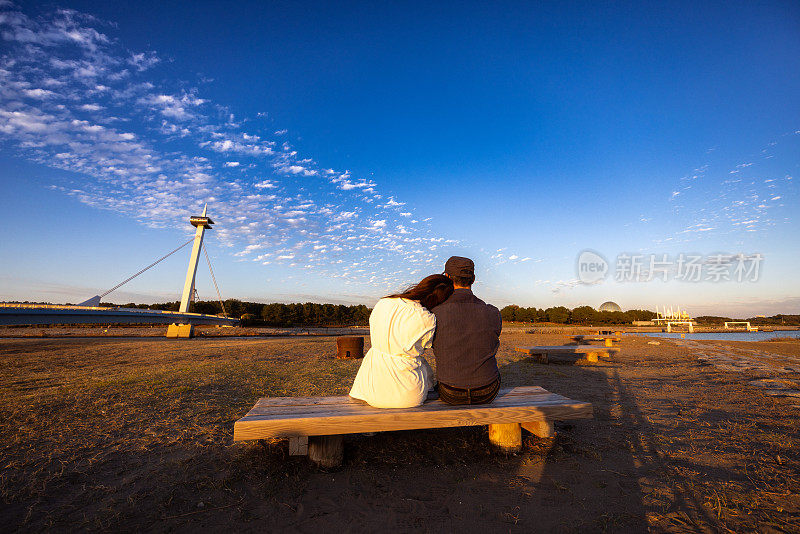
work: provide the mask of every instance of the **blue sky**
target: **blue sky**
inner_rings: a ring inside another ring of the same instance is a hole
[[[800,7],[796,2],[725,3],[491,3],[426,4],[198,3],[140,2],[134,8],[112,2],[12,3],[0,0],[0,201],[7,230],[1,238],[0,300],[79,301],[106,290],[191,236],[187,219],[206,203],[217,224],[206,241],[224,296],[253,300],[366,303],[435,271],[451,253],[473,257],[478,265],[476,292],[497,305],[573,306],[616,300],[624,309],[678,304],[692,312],[746,315],[800,312],[800,283],[795,275],[800,231],[797,179],[800,151]],[[664,258],[675,266],[682,253],[709,265],[717,255],[759,257],[757,277],[715,281],[705,270],[700,281],[682,281],[673,270],[656,280],[619,281],[614,278],[620,255]],[[178,299],[189,250],[174,256],[108,297],[115,302]],[[608,278],[597,284],[582,284],[575,267],[578,255],[587,248],[600,253],[610,265]],[[214,298],[210,276],[202,263],[197,282],[201,298]]]

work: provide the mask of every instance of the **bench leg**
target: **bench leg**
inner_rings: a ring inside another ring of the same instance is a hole
[[[309,437],[308,446],[308,453],[309,459],[319,466],[325,468],[331,468],[341,466],[343,458],[343,435],[329,435],[327,436],[315,436]]]
[[[520,423],[510,423],[508,424],[492,424],[488,425],[489,439],[492,444],[499,448],[501,452],[508,454],[516,453],[520,451],[522,446]]]
[[[532,357],[535,362],[543,364],[547,364],[548,362],[548,355],[545,353],[537,353],[535,354],[531,354]]]
[[[308,446],[309,438],[306,436],[300,436],[296,437],[289,437],[289,456],[303,456],[308,454]]]
[[[552,421],[534,421],[530,422],[521,423],[521,427],[540,438],[551,438],[555,437],[554,425]]]
[[[594,363],[598,362],[598,353],[596,352],[589,352],[585,354],[586,361],[589,362],[594,362]]]

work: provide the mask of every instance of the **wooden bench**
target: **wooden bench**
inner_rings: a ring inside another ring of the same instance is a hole
[[[589,362],[597,362],[599,357],[609,357],[621,350],[615,347],[610,347],[586,345],[562,345],[560,346],[529,346],[515,347],[515,351],[525,353],[531,356],[539,363],[573,363],[580,359],[584,359]]]
[[[522,444],[521,427],[540,437],[554,437],[553,420],[592,418],[592,407],[590,403],[568,399],[537,386],[502,388],[491,404],[451,406],[439,400],[429,401],[418,407],[393,409],[378,409],[347,396],[323,397],[291,397],[261,398],[250,411],[234,424],[234,441],[239,441],[275,438],[289,438],[289,455],[309,455],[311,460],[324,467],[334,467],[342,462],[342,438],[344,434],[482,425],[489,425],[489,439],[505,453],[519,452]]]
[[[610,336],[602,335],[604,336],[596,335],[598,336],[584,335],[576,335],[571,338],[580,345],[589,345],[595,342],[602,342],[605,346],[610,347],[614,346],[614,344],[621,341],[621,337],[617,336]]]

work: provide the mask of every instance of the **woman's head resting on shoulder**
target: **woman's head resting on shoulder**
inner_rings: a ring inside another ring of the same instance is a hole
[[[435,274],[426,277],[418,283],[409,287],[402,293],[390,295],[386,298],[402,298],[416,301],[429,310],[431,310],[446,300],[452,295],[454,288],[453,281],[447,276],[440,274]]]

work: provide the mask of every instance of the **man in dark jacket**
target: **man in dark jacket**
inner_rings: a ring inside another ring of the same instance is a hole
[[[473,261],[468,258],[453,256],[446,261],[444,274],[453,280],[455,289],[451,297],[432,311],[436,317],[436,331],[433,343],[433,350],[436,361],[440,399],[450,404],[481,404],[491,402],[499,392],[500,378],[496,358],[502,325],[499,309],[472,295],[471,287],[475,279]]]

